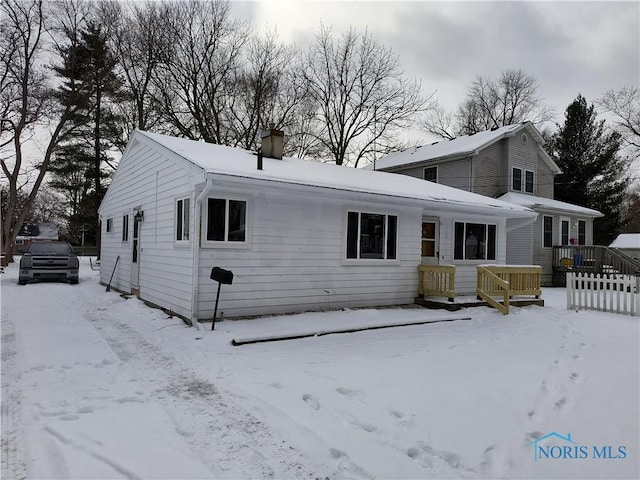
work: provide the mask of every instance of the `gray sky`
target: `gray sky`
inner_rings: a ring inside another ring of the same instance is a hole
[[[556,109],[556,122],[563,123],[565,108],[581,93],[590,104],[608,89],[640,85],[640,2],[580,1],[492,2],[374,1],[270,0],[233,2],[234,16],[249,19],[259,29],[276,27],[281,40],[303,46],[312,39],[321,22],[340,32],[352,26],[359,30],[368,29],[378,41],[398,54],[407,74],[420,79],[425,93],[433,92],[446,109],[454,110],[463,99],[467,87],[477,74],[494,78],[507,68],[521,68],[536,78],[544,101]]]

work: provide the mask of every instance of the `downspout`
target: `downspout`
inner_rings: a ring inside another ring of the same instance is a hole
[[[197,304],[199,289],[199,268],[201,236],[202,220],[202,209],[201,207],[203,199],[209,194],[213,187],[213,180],[207,176],[205,186],[202,192],[196,198],[194,209],[194,228],[192,281],[191,319],[192,326],[200,330],[197,317]]]

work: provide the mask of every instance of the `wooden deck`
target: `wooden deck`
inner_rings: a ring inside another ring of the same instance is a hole
[[[448,311],[458,311],[464,308],[475,307],[492,307],[487,301],[478,300],[475,296],[470,295],[468,296],[456,296],[453,302],[449,301],[445,298],[431,297],[416,297],[414,300],[415,304],[428,308],[435,309],[444,309]],[[522,307],[531,305],[544,306],[544,300],[540,298],[518,298],[516,297],[509,300],[510,306]],[[498,297],[494,300],[498,301],[502,299]]]

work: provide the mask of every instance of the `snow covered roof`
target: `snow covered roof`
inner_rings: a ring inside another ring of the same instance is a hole
[[[481,150],[502,139],[513,136],[521,130],[525,129],[540,143],[544,143],[542,138],[535,127],[529,121],[518,124],[504,126],[494,130],[488,130],[471,135],[463,136],[450,140],[445,140],[428,145],[408,149],[403,151],[391,153],[376,161],[376,170],[382,170],[400,166],[404,166],[437,159],[443,159],[477,154]],[[544,149],[540,148],[541,155],[555,173],[560,173],[559,167],[553,162]],[[373,169],[373,165],[367,165],[366,169]]]
[[[591,217],[603,217],[602,213],[596,210],[591,209],[552,199],[530,195],[513,192],[509,192],[497,198],[503,201],[527,207],[536,210],[543,210],[563,212]]]
[[[628,249],[640,249],[640,233],[627,233],[625,234],[619,234],[616,239],[612,242],[610,246],[615,248]]]
[[[246,150],[140,131],[135,131],[134,135],[141,135],[166,148],[209,173],[245,178],[268,180],[291,184],[302,185],[428,201],[446,204],[450,207],[467,211],[491,211],[509,218],[516,217],[522,218],[536,216],[534,212],[525,207],[446,186],[403,175],[359,169],[294,158],[284,158],[280,160],[264,157],[262,170],[257,170],[257,159],[255,154]]]

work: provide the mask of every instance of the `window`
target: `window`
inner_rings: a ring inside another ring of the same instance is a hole
[[[526,169],[525,174],[525,192],[529,193],[533,193],[534,191],[534,172]]]
[[[106,233],[112,233],[113,231],[113,220],[112,218],[108,218],[106,221]]]
[[[586,245],[586,221],[584,220],[578,220],[578,245]]]
[[[123,242],[127,242],[128,240],[129,226],[129,216],[125,214],[122,218],[122,240]]]
[[[217,198],[209,198],[207,204],[207,217],[206,240],[210,242],[236,242],[240,243],[246,241],[246,230],[247,202],[242,200],[236,200]]]
[[[397,258],[397,216],[390,215],[355,212],[350,211],[347,215],[347,230],[346,257],[349,259],[381,259],[392,260]]]
[[[551,248],[553,245],[553,216],[543,216],[543,248]]]
[[[514,190],[521,191],[522,189],[522,170],[519,168],[513,168],[512,181],[512,189]]]
[[[569,231],[570,223],[568,219],[561,219],[560,243],[560,244],[564,246],[569,244]]]
[[[434,167],[428,167],[424,168],[424,180],[430,181],[436,183],[437,183],[437,174],[438,170],[437,166],[432,166]]]
[[[189,229],[190,207],[190,198],[184,198],[176,200],[176,241],[189,241]]]
[[[422,222],[422,249],[421,257],[436,257],[436,226],[435,222]]]
[[[496,225],[486,224],[469,223],[455,222],[455,229],[454,254],[454,259],[461,260],[496,260]]]

